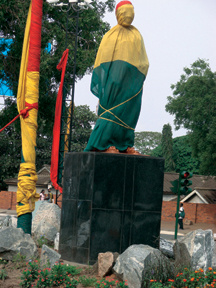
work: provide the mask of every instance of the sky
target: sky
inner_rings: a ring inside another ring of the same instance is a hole
[[[136,132],[145,131],[162,132],[163,125],[169,123],[172,127],[173,137],[185,135],[187,131],[183,129],[176,131],[174,127],[174,116],[165,111],[165,106],[167,103],[167,96],[172,96],[171,84],[177,83],[180,79],[184,67],[188,67],[199,58],[209,60],[210,68],[216,72],[216,0],[131,0],[134,6],[135,13],[135,17],[132,24],[139,30],[143,37],[150,65],[147,77],[144,86],[141,111],[138,123],[137,122]],[[91,75],[87,75],[81,80],[77,82],[75,89],[75,106],[88,104],[92,111],[96,111],[98,100],[90,91]],[[117,24],[115,12],[111,12],[106,14],[105,20],[113,27]],[[1,103],[3,99],[0,99],[0,105]]]
[[[171,84],[177,83],[180,79],[184,67],[188,67],[199,58],[209,60],[210,68],[216,72],[216,0],[141,0],[131,0],[134,6],[135,13],[135,17],[132,24],[139,30],[143,37],[150,65],[147,77],[144,86],[142,102],[142,107],[138,123],[137,122],[136,132],[145,131],[162,132],[163,125],[169,123],[172,127],[173,137],[186,135],[186,129],[174,130],[174,117],[164,110],[167,103],[167,96],[172,96]],[[91,75],[87,75],[81,81],[77,82],[75,89],[75,105],[88,105],[92,111],[95,111],[98,100],[90,91]],[[113,27],[117,24],[115,12],[106,14],[105,20]]]

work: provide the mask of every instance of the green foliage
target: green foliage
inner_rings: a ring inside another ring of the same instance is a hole
[[[199,174],[199,167],[200,163],[198,159],[197,158],[192,156],[192,148],[189,139],[189,135],[185,135],[187,136],[182,136],[174,138],[173,141],[173,155],[172,157],[175,164],[175,172],[178,173],[181,171],[190,171],[194,173],[192,174]],[[151,153],[151,156],[159,157],[163,157],[162,149],[162,145],[160,145],[154,149]]]
[[[37,282],[36,287],[44,288],[47,287],[51,287],[52,283],[52,280],[50,276],[50,270],[52,269],[48,268],[46,268],[41,271],[40,269],[39,271],[39,275],[37,279]]]
[[[0,160],[2,164],[0,166],[0,190],[6,189],[5,179],[16,177],[18,173],[19,169],[20,162],[21,156],[21,137],[19,125],[17,126],[16,128],[17,123],[15,123],[6,128],[0,135],[0,151],[2,152],[0,155]],[[97,117],[95,113],[91,111],[87,105],[82,105],[74,108],[74,113],[72,127],[73,127],[72,132],[71,150],[75,152],[79,152],[83,151],[86,146],[92,130],[91,125],[96,122]],[[38,127],[37,138],[36,157],[36,171],[40,170],[44,164],[51,164],[51,158],[52,136],[48,136],[43,133],[43,125]],[[0,123],[7,124],[8,120],[5,116],[5,112],[7,116],[7,105],[5,110],[0,111]],[[19,124],[19,121],[17,118],[18,123]],[[9,105],[9,109],[11,108]]]
[[[216,271],[209,267],[206,272],[205,274],[203,270],[204,269],[193,270],[186,268],[183,269],[178,272],[175,277],[170,277],[167,281],[163,281],[155,279],[154,277],[148,282],[148,286],[144,286],[146,287],[155,288],[164,287],[183,288],[181,287],[195,288],[199,288],[216,287]]]
[[[116,281],[116,285],[117,283],[116,287],[119,288],[127,288],[128,287],[127,280],[126,280],[122,282],[118,281]]]
[[[96,114],[89,109],[89,106],[85,105],[81,105],[74,108],[73,120],[72,125],[72,136],[71,147],[71,151],[76,152],[82,152],[85,148],[89,139],[90,135],[92,131],[92,124],[96,123],[97,118]]]
[[[33,261],[34,262],[29,261],[28,264],[29,269],[26,269],[22,272],[21,279],[22,280],[19,285],[22,287],[28,288],[31,287],[33,282],[38,278],[39,272],[39,264],[37,260]]]
[[[197,158],[192,156],[192,148],[189,141],[189,136],[187,135],[188,136],[183,136],[174,138],[173,141],[173,159],[175,163],[175,172],[179,173],[181,171],[190,171],[194,173],[192,174],[199,174],[199,167],[200,163],[198,159]]]
[[[2,258],[0,258],[0,264],[5,265],[9,262],[8,261]]]
[[[64,269],[66,270],[66,274],[70,277],[70,276],[74,276],[80,274],[80,273],[82,269],[78,269],[77,267],[70,265],[64,265]]]
[[[78,283],[78,281],[74,279],[71,280],[70,277],[76,275],[80,273],[80,270],[73,266],[67,265],[60,263],[62,264],[57,264],[52,267],[51,271],[52,285],[57,287],[64,283],[73,284],[73,286],[67,286],[70,287],[76,287],[76,286]]]
[[[78,284],[78,281],[75,279],[66,279],[69,281],[66,281],[64,285],[66,285],[63,287],[68,288],[76,288]]]
[[[43,18],[42,27],[41,50],[40,78],[39,91],[39,106],[38,123],[40,127],[43,122],[44,128],[44,132],[49,135],[52,130],[54,115],[56,93],[61,74],[56,68],[66,47],[69,49],[69,55],[67,68],[66,81],[71,86],[72,82],[73,62],[73,58],[75,39],[76,13],[72,8],[68,13],[62,12],[63,8],[51,5],[43,0]],[[2,59],[0,66],[0,80],[5,80],[7,84],[16,96],[17,92],[17,84],[18,82],[23,41],[26,22],[29,6],[29,1],[16,0],[8,1],[2,0],[0,6],[0,28],[1,36],[7,39],[13,39],[13,43],[6,45],[0,45],[0,52]],[[107,1],[93,1],[93,9],[87,9],[82,11],[79,16],[78,42],[76,62],[76,78],[82,78],[85,73],[90,73],[94,63],[97,50],[104,33],[108,31],[110,27],[108,23],[102,20],[105,14],[106,10],[113,11],[115,2],[114,0]],[[50,53],[46,52],[48,44],[52,44],[52,49]],[[9,49],[7,55],[4,53],[7,47]],[[15,117],[16,113],[11,115],[10,119]],[[66,27],[68,27],[68,33],[66,34]]]
[[[51,276],[53,280],[52,284],[57,287],[64,283],[64,282],[69,279],[66,279],[70,277],[67,276],[67,272],[65,268],[66,268],[65,265],[61,264],[58,264],[54,265],[51,271]]]
[[[159,157],[163,157],[162,149],[162,145],[161,144],[159,145],[154,149],[151,151],[150,156]]]
[[[48,244],[48,240],[42,235],[41,234],[40,238],[37,239],[37,243],[39,248],[41,248],[44,244],[47,245]]]
[[[121,282],[117,280],[115,281],[114,279],[110,279],[106,278],[107,279],[103,279],[99,281],[97,281],[95,287],[98,288],[112,288],[114,284],[115,286],[116,284],[116,288],[120,288],[120,287],[124,288],[128,287],[127,281],[125,281]]]
[[[168,97],[168,103],[166,106],[166,111],[175,116],[174,122],[177,130],[182,126],[189,131],[189,139],[192,149],[194,157],[195,156],[200,160],[200,174],[208,175],[206,174],[216,175],[216,154],[214,146],[216,138],[216,73],[212,72],[207,61],[199,59],[191,65],[191,68],[184,68],[184,73],[176,84],[171,85],[173,92],[173,96]]]
[[[162,150],[162,154],[165,159],[165,172],[170,172],[174,171],[175,163],[174,165],[173,156],[173,147],[172,136],[172,132],[170,124],[166,124],[163,126],[161,142]]]
[[[85,276],[80,276],[79,279],[79,283],[81,283],[83,287],[95,287],[97,280],[96,278],[88,278]]]
[[[20,268],[25,267],[26,263],[25,265],[26,261],[26,256],[22,255],[20,252],[18,253],[14,256],[12,260],[15,264],[15,266],[17,269]]]
[[[161,138],[162,134],[158,132],[152,132],[145,131],[141,132],[135,132],[135,136],[134,145],[137,150],[142,154],[146,154],[147,155],[151,154],[151,151],[159,145],[161,141]]]
[[[39,288],[48,287],[70,287],[74,288],[77,287],[78,283],[77,279],[71,278],[72,276],[79,274],[81,270],[73,266],[62,264],[60,264],[56,263],[52,268],[45,268],[42,270],[39,269],[39,264],[37,260],[28,263],[28,267],[22,273],[20,285],[22,287],[41,287]]]
[[[0,280],[4,280],[3,281],[8,277],[7,272],[5,269],[1,269],[0,272]]]
[[[37,153],[36,170],[42,169],[43,164],[50,164],[53,125],[54,121],[55,102],[61,74],[56,68],[66,47],[69,48],[69,55],[65,82],[69,91],[73,81],[73,66],[74,53],[76,12],[72,9],[67,13],[62,12],[63,8],[48,4],[47,1],[43,1],[43,13],[41,47],[40,81],[39,86],[39,103],[38,120],[37,143]],[[2,0],[0,4],[0,29],[1,37],[14,40],[10,43],[3,43],[0,47],[0,53],[2,61],[0,61],[0,82],[5,81],[6,85],[12,90],[15,97],[17,92],[23,41],[26,22],[30,1],[14,0],[8,1]],[[104,16],[106,11],[114,11],[115,0],[108,0],[106,1],[93,1],[93,9],[87,9],[82,11],[79,18],[78,41],[76,64],[76,80],[82,78],[86,73],[90,73],[94,63],[97,50],[103,36],[109,29],[109,24],[103,21]],[[1,163],[0,170],[0,189],[7,189],[4,179],[16,177],[19,169],[21,154],[21,147],[20,124],[18,118],[15,123],[10,126],[0,134],[0,159]],[[95,115],[89,116],[84,110],[80,111],[83,123],[79,123],[78,115],[75,107],[75,120],[73,129],[77,129],[77,133],[74,133],[72,147],[73,151],[84,151],[91,128],[82,124],[90,118],[90,122],[94,122]],[[5,108],[0,111],[0,129],[4,126],[18,114],[16,106],[16,101],[13,99],[7,99]],[[46,52],[48,44],[52,44],[52,49],[50,53]],[[66,36],[66,27],[68,27],[68,32]],[[67,97],[71,94],[68,92]]]

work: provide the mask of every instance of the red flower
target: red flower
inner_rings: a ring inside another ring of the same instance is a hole
[[[168,279],[169,282],[174,282],[174,280],[172,279]]]

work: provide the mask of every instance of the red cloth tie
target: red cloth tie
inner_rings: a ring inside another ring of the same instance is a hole
[[[29,112],[28,111],[34,108],[34,109],[38,110],[38,103],[28,104],[30,103],[25,102],[25,104],[26,108],[20,111],[20,113],[12,120],[1,129],[0,128],[0,133],[7,127],[15,121],[18,117],[22,115],[22,116],[24,119],[28,117],[29,116]]]

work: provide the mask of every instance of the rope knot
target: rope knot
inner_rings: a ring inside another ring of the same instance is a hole
[[[21,114],[24,119],[28,117],[29,116],[29,112],[28,111],[34,108],[34,109],[38,110],[38,103],[28,104],[30,103],[25,102],[25,104],[26,108],[20,111],[20,116]]]

